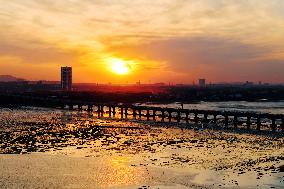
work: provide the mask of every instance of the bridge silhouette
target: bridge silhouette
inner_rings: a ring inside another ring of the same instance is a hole
[[[170,108],[143,106],[139,106],[130,104],[114,103],[102,103],[80,100],[73,100],[61,98],[43,97],[24,96],[20,95],[10,95],[0,94],[0,104],[27,106],[33,106],[65,109],[81,111],[86,111],[90,113],[96,113],[100,117],[105,117],[125,119],[134,119],[166,123],[181,123],[190,124],[188,123],[202,124],[206,126],[206,124],[212,124],[225,129],[242,129],[260,131],[284,132],[284,114],[276,114],[253,112],[227,111],[207,110],[190,109]]]

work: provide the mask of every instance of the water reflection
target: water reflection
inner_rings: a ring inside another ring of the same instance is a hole
[[[217,110],[238,111],[250,111],[266,113],[280,114],[284,114],[284,101],[270,102],[254,102],[240,101],[212,102],[208,102],[200,101],[202,102],[184,104],[184,109],[190,109],[211,110]],[[175,103],[165,104],[159,104],[147,103],[145,104],[140,104],[143,106],[155,106],[162,107],[177,108],[181,108],[180,104]]]
[[[118,187],[127,186],[139,185],[139,184],[144,182],[147,177],[145,174],[144,170],[140,168],[135,168],[128,165],[130,161],[128,157],[116,156],[112,156],[110,157],[105,157],[104,160],[104,167],[108,167],[106,169],[100,170],[96,170],[95,175],[96,180],[98,181],[98,185],[102,188],[106,188],[114,186]]]
[[[95,116],[85,112],[62,111],[46,109],[25,108],[11,111],[3,109],[0,112],[0,153],[5,154],[27,154],[30,158],[34,154],[43,154],[61,158],[64,160],[47,160],[57,165],[53,170],[62,170],[66,174],[71,171],[69,176],[76,179],[84,177],[78,181],[81,189],[84,179],[99,188],[150,188],[168,188],[231,187],[240,186],[253,188],[258,187],[283,187],[284,157],[284,139],[276,136],[260,136],[248,134],[240,134],[204,129],[198,130],[174,128],[166,128],[159,125],[151,125],[147,123],[99,119]],[[6,164],[6,160],[0,162],[1,170],[11,170],[13,166],[2,167]],[[76,158],[71,164],[72,170],[68,168],[68,158]],[[76,188],[76,183],[72,180],[70,187]],[[15,156],[20,159],[26,156]],[[4,173],[9,174],[14,173],[9,171]],[[30,169],[35,166],[31,163]],[[85,172],[81,171],[83,165]]]

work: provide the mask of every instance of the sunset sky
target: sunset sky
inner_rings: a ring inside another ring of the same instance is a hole
[[[0,75],[11,75],[31,80],[60,80],[60,66],[73,66],[74,82],[125,83],[133,83],[139,80],[143,83],[156,82],[191,83],[199,78],[205,78],[210,82],[256,81],[284,83],[284,0],[279,0],[0,0]],[[113,70],[121,64],[125,67],[121,70]]]

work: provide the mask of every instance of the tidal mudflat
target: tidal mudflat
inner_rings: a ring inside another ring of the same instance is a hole
[[[171,126],[135,121],[124,121],[105,119],[100,119],[86,112],[65,111],[52,109],[32,108],[24,108],[12,109],[0,108],[0,188],[137,188],[242,188],[284,188],[284,138],[276,135],[259,135],[244,133],[235,133],[227,131],[204,129],[185,129]]]

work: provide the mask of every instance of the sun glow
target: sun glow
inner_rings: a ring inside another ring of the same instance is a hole
[[[112,72],[113,72],[120,75],[125,75],[130,73],[131,69],[130,63],[131,62],[127,61],[117,58],[112,58],[107,61],[109,61]]]

